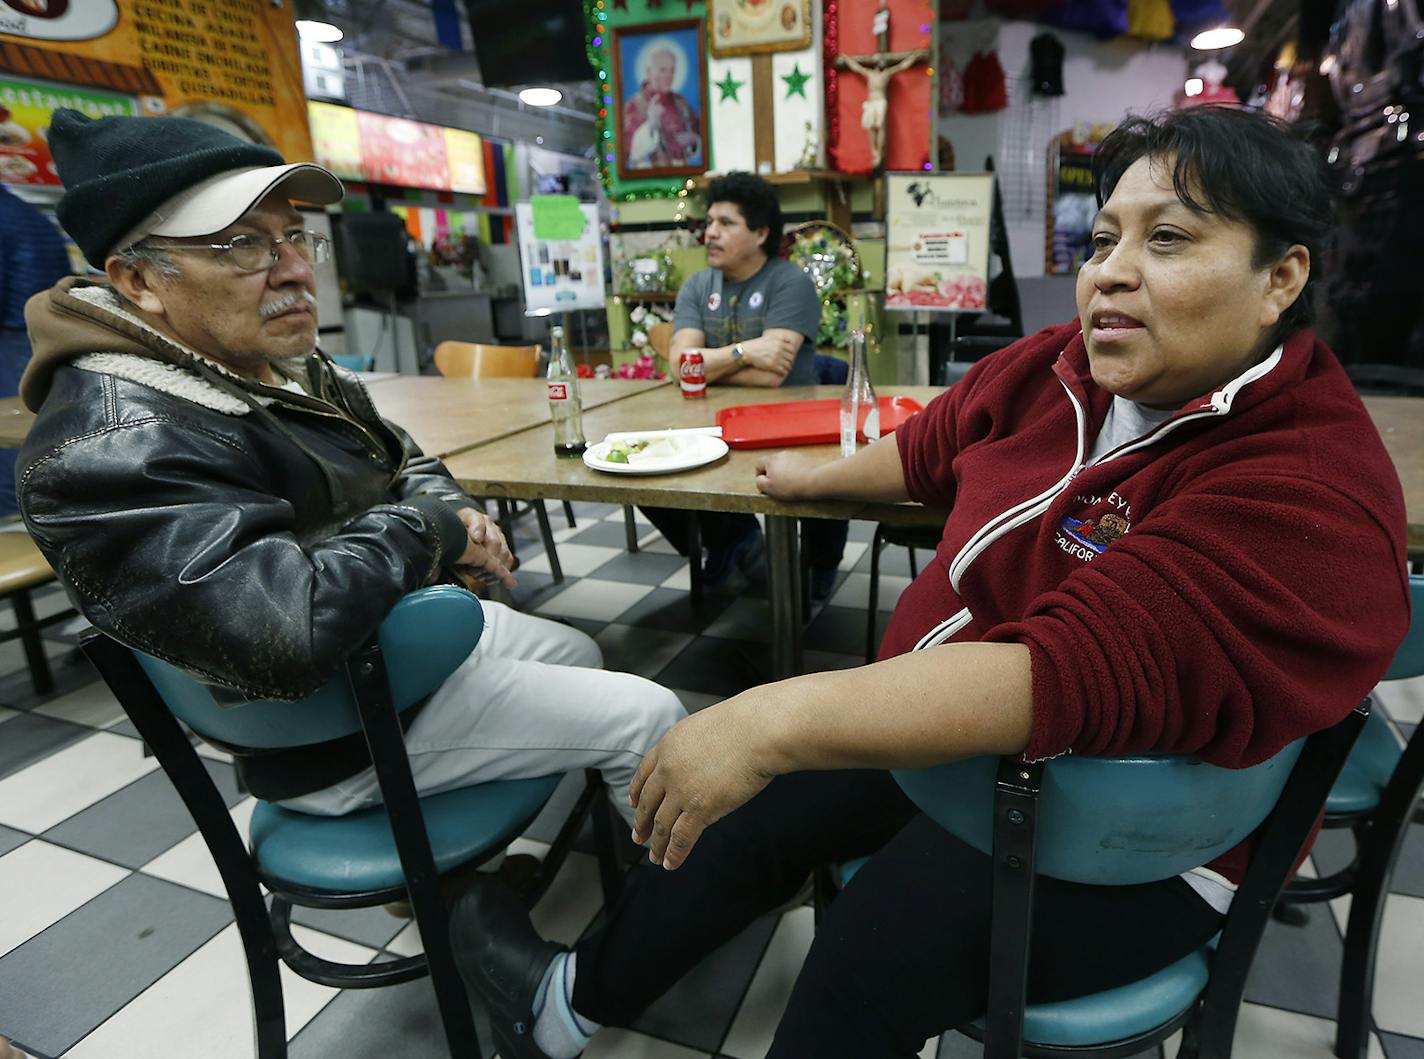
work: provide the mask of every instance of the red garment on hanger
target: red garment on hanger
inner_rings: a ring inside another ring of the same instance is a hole
[[[987,52],[976,52],[966,67],[963,76],[963,93],[964,99],[961,109],[964,113],[987,113],[1005,109],[1008,104],[1004,72],[996,53],[992,50]]]

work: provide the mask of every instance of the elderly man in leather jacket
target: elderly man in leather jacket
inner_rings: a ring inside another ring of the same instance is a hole
[[[317,351],[313,264],[327,254],[325,238],[307,230],[291,199],[326,205],[341,199],[341,185],[331,173],[186,119],[108,117],[95,121],[61,109],[51,124],[50,144],[66,189],[59,219],[108,282],[70,278],[31,299],[25,314],[36,353],[21,383],[22,398],[39,413],[19,459],[19,492],[26,526],[89,621],[123,643],[181,666],[228,696],[296,700],[314,691],[367,639],[394,603],[414,588],[474,572],[512,584],[510,552],[496,524],[476,509],[438,460],[423,455],[406,433],[378,416],[361,382]],[[429,793],[489,780],[596,767],[619,793],[613,804],[629,813],[624,791],[643,754],[684,713],[675,695],[637,676],[601,672],[599,648],[579,631],[486,602],[486,629],[476,650],[409,722],[406,739],[418,788]],[[343,814],[379,797],[360,739],[236,757],[251,792],[311,812]]]

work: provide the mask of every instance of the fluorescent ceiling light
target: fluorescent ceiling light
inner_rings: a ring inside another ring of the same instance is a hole
[[[1185,80],[1184,91],[1185,95],[1189,97],[1193,97],[1201,94],[1204,90],[1204,84],[1202,78],[1196,77]]]
[[[320,43],[332,43],[342,40],[344,35],[343,31],[335,25],[319,21],[302,19],[295,22],[301,40]]]
[[[519,95],[520,101],[528,105],[543,107],[552,106],[560,102],[563,94],[557,89],[546,87],[532,87],[520,90]]]
[[[1234,46],[1244,40],[1245,33],[1238,28],[1225,26],[1203,31],[1192,38],[1191,45],[1194,49],[1206,51],[1220,49]]]

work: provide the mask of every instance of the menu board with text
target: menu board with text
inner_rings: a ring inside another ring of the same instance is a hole
[[[398,186],[483,194],[486,188],[482,139],[475,133],[319,102],[308,103],[315,160],[345,178]]]
[[[8,101],[0,101],[0,153],[7,157],[0,179],[13,183],[54,183],[43,138],[53,109],[69,105],[97,117],[107,113],[184,116],[203,120],[250,141],[276,147],[289,161],[311,159],[299,54],[291,5],[247,0],[135,0],[121,5],[115,0],[0,0],[0,39]]]

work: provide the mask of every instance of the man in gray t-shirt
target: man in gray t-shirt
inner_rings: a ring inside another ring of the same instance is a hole
[[[814,351],[821,307],[812,281],[802,270],[781,257],[767,257],[758,246],[753,262],[756,271],[742,279],[733,279],[728,269],[709,268],[693,275],[682,286],[677,300],[672,351],[674,360],[690,349],[702,349],[712,383],[755,386],[815,385]],[[760,353],[758,346],[777,351],[799,344],[790,368],[783,377],[772,379],[777,361]],[[709,362],[725,356],[735,370],[714,376]],[[735,205],[719,203],[714,208],[736,209]]]
[[[678,294],[669,363],[675,378],[684,352],[701,351],[708,384],[761,387],[814,385],[818,381],[814,365],[815,343],[820,317],[820,301],[810,277],[779,255],[782,228],[780,207],[772,187],[754,174],[738,172],[715,179],[706,192],[705,244],[710,267],[689,277]],[[644,509],[646,515],[682,555],[692,547],[692,518],[696,519],[707,552],[703,583],[712,590],[735,590],[739,571],[755,577],[762,572],[764,551],[759,524],[747,514],[703,513],[696,515],[665,509]],[[805,536],[814,593],[820,599],[829,593],[845,540],[845,524],[807,520]]]

